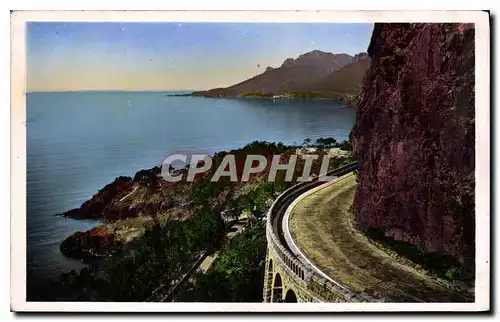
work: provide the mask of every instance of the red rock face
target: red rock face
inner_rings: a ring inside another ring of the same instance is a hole
[[[359,100],[356,124],[351,134],[351,140],[355,154],[359,161],[359,183],[355,198],[355,209],[358,228],[365,231],[371,228],[378,228],[394,239],[411,242],[427,252],[442,252],[456,257],[467,265],[474,262],[475,219],[474,208],[474,169],[475,145],[474,74],[474,24],[376,24],[368,51],[372,59],[370,68],[365,77]]]
[[[113,251],[114,243],[114,235],[110,233],[106,226],[99,226],[91,229],[91,230],[84,232],[76,232],[67,238],[61,243],[60,248],[61,251],[65,256],[80,259],[88,260],[106,256]]]
[[[118,177],[111,183],[107,185],[96,194],[89,200],[83,203],[80,208],[72,209],[62,214],[64,216],[76,219],[92,219],[103,218],[108,219],[105,211],[109,204],[111,204],[113,200],[118,200],[132,190],[133,186],[132,178],[128,177]],[[110,216],[111,221],[118,218]],[[133,215],[124,214],[125,217],[129,217]]]
[[[88,231],[88,234],[90,237],[99,236],[99,237],[109,235],[109,229],[105,226],[97,226]]]

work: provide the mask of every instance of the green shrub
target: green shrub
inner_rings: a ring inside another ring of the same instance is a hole
[[[217,261],[213,264],[213,268],[205,274],[197,276],[195,283],[187,283],[183,286],[178,298],[179,301],[222,302],[262,302],[262,291],[265,267],[265,260],[267,244],[264,225],[257,225],[235,237],[220,251]]]
[[[195,182],[191,190],[191,199],[195,202],[202,202],[217,196],[221,189],[220,183],[210,181],[210,177],[199,182]]]
[[[169,285],[171,281],[180,277],[197,258],[197,254],[201,251],[211,247],[224,232],[224,223],[217,210],[208,211],[183,221],[169,221],[163,226],[157,224],[136,242],[136,248],[128,254],[122,257],[116,256],[101,265],[90,270],[85,268],[78,274],[74,271],[66,274],[62,274],[59,282],[53,282],[47,292],[46,299],[70,300],[77,293],[80,300],[107,301],[145,301],[159,285]]]
[[[451,267],[446,271],[445,276],[450,280],[455,280],[458,275],[459,271],[460,270],[456,267]]]
[[[416,246],[407,242],[399,241],[384,235],[383,231],[371,227],[366,233],[367,237],[374,241],[383,247],[396,253],[404,258],[408,259],[414,263],[421,266],[429,272],[439,277],[454,281],[459,280],[468,283],[474,281],[475,273],[467,269],[455,258],[447,254],[435,252],[426,253]]]

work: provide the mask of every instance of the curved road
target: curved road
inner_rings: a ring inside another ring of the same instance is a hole
[[[277,232],[280,243],[289,251],[294,254],[288,244],[283,231],[282,220],[285,213],[288,208],[294,201],[297,198],[303,193],[326,183],[323,181],[318,181],[318,177],[314,177],[312,181],[307,182],[303,182],[293,186],[282,193],[274,203],[270,210],[271,215],[274,220],[272,225]],[[328,172],[327,176],[337,177],[346,174],[355,170],[357,166],[357,161]]]
[[[354,229],[349,219],[348,209],[353,198],[356,184],[355,177],[352,173],[326,183],[312,182],[291,192],[289,196],[281,202],[276,210],[280,212],[275,222],[282,243],[295,257],[318,274],[345,289],[355,293],[361,293],[390,302],[460,302],[473,301],[473,295],[462,293],[440,284],[411,268],[401,264],[382,250],[367,241],[365,237]],[[346,171],[338,171],[337,175],[343,175]]]
[[[332,181],[324,183],[309,190],[303,193],[289,205],[285,211],[282,221],[282,231],[288,247],[292,254],[300,261],[305,265],[313,270],[314,272],[345,290],[350,292],[350,290],[339,282],[335,280],[329,276],[310,260],[302,251],[294,240],[290,232],[290,225],[289,227],[290,216],[293,210],[299,201],[303,198],[326,186],[330,185],[334,182],[336,182],[339,177],[334,175]]]

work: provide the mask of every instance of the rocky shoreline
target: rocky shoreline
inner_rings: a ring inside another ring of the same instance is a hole
[[[155,167],[138,171],[133,178],[121,176],[101,189],[87,201],[77,208],[64,212],[60,216],[78,220],[100,220],[104,223],[86,232],[77,231],[61,242],[60,251],[64,256],[85,261],[89,261],[108,257],[121,251],[123,246],[140,237],[154,225],[164,223],[169,220],[182,220],[195,214],[207,204],[224,206],[233,198],[249,189],[265,175],[254,176],[250,181],[237,183],[221,181],[215,184],[206,179],[211,177],[210,171],[206,173],[206,177],[197,178],[194,182],[187,182],[183,180],[174,183],[165,181],[160,175],[161,167]],[[255,142],[242,149],[230,151],[236,154],[238,160],[247,154],[256,152],[269,158],[276,154],[288,154],[297,153],[297,147],[261,142]],[[318,151],[331,152],[320,139],[321,147]],[[216,162],[220,162],[224,153],[215,154]],[[319,161],[312,171],[319,171]],[[335,158],[348,156],[344,155],[331,155]],[[327,144],[340,144],[333,140]]]
[[[60,248],[61,253],[67,257],[72,258],[80,259],[84,261],[88,261],[105,257],[117,252],[119,247],[115,242],[115,237],[106,226],[99,226],[91,229],[91,230],[84,232],[76,232],[67,238],[61,243]]]
[[[241,93],[237,95],[229,95],[222,91],[211,90],[209,91],[204,91],[194,92],[190,94],[172,95],[170,96],[190,96],[194,97],[217,98],[257,99],[278,100],[315,100],[324,99],[337,100],[341,102],[345,108],[357,108],[357,94],[345,94],[313,92],[295,93],[283,93],[279,94],[255,92],[249,93]]]
[[[149,202],[141,201],[139,195],[153,188],[147,181],[149,177],[156,176],[158,167],[137,172],[134,178],[122,176],[115,179],[112,183],[108,184],[78,208],[75,208],[58,215],[77,220],[104,220],[104,225],[97,226],[86,232],[77,231],[65,239],[60,246],[61,253],[67,257],[88,261],[103,258],[119,252],[124,240],[118,234],[125,229],[135,230],[125,226],[126,221],[135,219],[141,227],[149,216],[166,209],[170,206],[169,202],[163,201]]]
[[[116,199],[128,193],[133,187],[133,183],[132,178],[123,176],[117,178],[111,183],[107,185],[96,194],[89,200],[83,203],[80,208],[74,208],[59,215],[75,219],[108,219],[112,220],[120,218],[119,214],[115,214],[108,212],[110,204]]]

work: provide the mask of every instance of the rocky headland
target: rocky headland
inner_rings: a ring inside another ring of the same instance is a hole
[[[184,174],[183,180],[176,182],[167,182],[161,175],[161,167],[155,167],[138,171],[133,177],[119,177],[104,187],[78,208],[70,210],[60,215],[73,219],[82,220],[99,220],[104,223],[86,232],[75,232],[61,243],[60,250],[65,256],[88,261],[103,258],[119,252],[126,246],[133,246],[135,241],[156,225],[164,226],[170,220],[185,220],[200,212],[204,208],[221,206],[227,214],[236,211],[231,204],[242,195],[253,189],[263,181],[269,170],[273,155],[282,153],[282,162],[287,162],[289,156],[297,152],[297,147],[287,146],[280,143],[254,142],[241,149],[229,151],[235,156],[235,162],[239,179],[242,174],[246,156],[250,154],[264,155],[268,161],[266,169],[258,174],[253,174],[247,182],[232,182],[223,177],[216,183],[209,180],[227,152],[219,152],[213,156],[214,164],[208,172],[196,176],[194,182],[185,181],[187,168],[177,171]],[[349,143],[339,143],[332,139],[319,139],[316,146],[313,150],[300,153],[330,154],[333,159],[342,160],[349,157],[350,152],[343,152],[338,148],[349,149]],[[288,186],[290,183],[276,180],[277,190]],[[320,159],[312,166],[312,173],[318,173],[320,168]],[[296,176],[300,176],[303,166],[300,162],[296,170]]]
[[[367,53],[360,53],[353,56],[344,53],[340,54],[327,53],[317,50],[303,54],[295,59],[287,58],[279,68],[267,67],[265,72],[247,80],[226,88],[217,88],[205,91],[193,92],[192,96],[217,97],[288,98],[333,98],[352,103],[358,91],[365,73],[371,61]]]
[[[76,232],[67,238],[61,243],[60,248],[61,253],[66,256],[84,260],[86,261],[111,255],[117,248],[115,241],[115,237],[106,226],[99,226],[85,232]]]

